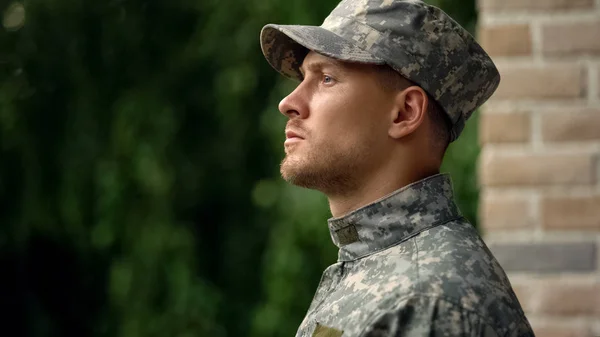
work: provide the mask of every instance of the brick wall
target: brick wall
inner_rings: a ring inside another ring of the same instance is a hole
[[[480,219],[486,240],[507,271],[538,337],[600,337],[600,0],[478,0],[479,14],[478,39],[494,59],[502,75],[502,82],[496,94],[483,108],[480,123],[480,139],[482,151],[479,161],[480,203]]]

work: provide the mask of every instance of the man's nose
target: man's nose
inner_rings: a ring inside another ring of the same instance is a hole
[[[308,107],[307,98],[305,94],[302,90],[301,86],[300,86],[297,88],[280,102],[278,107],[280,112],[285,116],[291,119],[294,118],[308,118]]]

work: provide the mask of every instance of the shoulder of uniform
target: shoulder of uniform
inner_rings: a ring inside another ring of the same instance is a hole
[[[426,335],[432,336],[462,335],[488,337],[500,337],[509,336],[528,337],[533,335],[528,334],[531,330],[527,321],[524,317],[520,317],[505,325],[498,323],[498,317],[487,315],[467,308],[453,298],[448,298],[443,296],[418,293],[412,293],[397,299],[394,304],[374,314],[371,321],[360,336],[395,336],[400,335],[409,337]]]

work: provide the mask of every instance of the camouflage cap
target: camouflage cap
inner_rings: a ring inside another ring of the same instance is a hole
[[[262,51],[270,65],[286,77],[302,81],[302,76],[299,70],[305,56],[311,50],[323,55],[343,61],[373,64],[387,64],[406,78],[417,84],[430,94],[446,112],[451,123],[451,141],[455,140],[464,129],[465,120],[493,94],[500,82],[499,72],[488,55],[469,33],[442,10],[418,0],[342,0],[320,26],[269,24],[262,28],[260,39]]]

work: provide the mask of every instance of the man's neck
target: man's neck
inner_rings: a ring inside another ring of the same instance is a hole
[[[432,175],[439,173],[439,170],[427,170],[429,171],[416,172],[392,175],[380,174],[372,175],[372,179],[360,185],[360,187],[347,193],[335,195],[327,195],[332,216],[336,218],[343,216],[355,210],[372,203],[382,198],[403,187]]]

